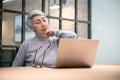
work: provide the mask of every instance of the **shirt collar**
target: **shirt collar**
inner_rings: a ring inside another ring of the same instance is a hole
[[[47,41],[48,39],[48,37],[47,36],[35,35],[36,37],[37,38],[43,41]]]

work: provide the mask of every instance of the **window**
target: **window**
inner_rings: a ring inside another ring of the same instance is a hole
[[[1,36],[2,36],[0,40],[2,41],[1,45],[11,45],[13,46],[20,45],[26,38],[27,40],[26,35],[30,35],[32,33],[28,33],[25,31],[28,31],[26,27],[25,18],[27,17],[25,17],[28,12],[34,9],[38,9],[44,11],[46,16],[47,16],[49,24],[51,29],[57,29],[68,30],[76,32],[78,36],[78,38],[83,39],[91,38],[91,19],[90,10],[91,0],[35,0],[33,4],[33,0],[10,0],[7,2],[4,0],[3,2],[2,0],[2,5],[0,11],[1,14],[2,12],[2,23],[0,24],[2,27],[1,26],[2,31]],[[21,29],[19,29],[21,38],[21,40],[16,42],[15,40],[15,36],[14,34],[16,29],[15,24],[16,24],[15,20],[17,16],[18,18],[22,22],[18,24],[21,25]],[[20,19],[18,16],[22,16],[21,17]],[[17,4],[14,4],[15,3]]]
[[[91,27],[90,24],[91,24],[90,21],[91,23],[90,19],[91,21],[90,16],[91,16],[90,13],[90,0],[44,0],[46,1],[45,4],[45,14],[47,15],[50,26],[53,29],[57,29],[68,30],[75,31],[77,33],[78,37],[78,38],[83,39],[91,38],[90,27]]]

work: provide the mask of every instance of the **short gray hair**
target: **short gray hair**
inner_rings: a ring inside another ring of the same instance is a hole
[[[30,26],[31,22],[31,18],[35,15],[41,15],[45,16],[45,15],[42,11],[38,10],[33,10],[28,13],[26,23],[28,27]]]

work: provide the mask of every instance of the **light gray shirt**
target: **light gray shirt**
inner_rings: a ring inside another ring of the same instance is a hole
[[[57,49],[58,45],[58,42],[60,38],[75,38],[76,36],[76,34],[75,33],[70,31],[66,31],[58,30],[59,31],[55,31],[55,33],[54,33],[56,37],[48,37],[50,38],[38,36],[37,35],[34,37],[28,40],[24,41],[20,47],[18,52],[13,62],[12,67],[16,67],[20,66],[19,67],[24,65],[27,66],[32,66],[33,62],[34,62],[35,65],[40,65],[42,63],[43,55],[45,55],[43,62],[43,65],[46,67],[53,67],[55,66],[56,54]],[[49,49],[48,47],[49,45]]]

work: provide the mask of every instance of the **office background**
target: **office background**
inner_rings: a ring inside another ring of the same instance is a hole
[[[106,64],[120,64],[120,41],[119,43],[120,39],[119,35],[120,33],[120,9],[119,9],[120,7],[119,2],[120,4],[120,0],[103,0],[105,1],[99,0],[92,0],[92,38],[95,39],[99,39],[100,41],[98,52],[96,58],[95,63]]]
[[[34,0],[34,3],[33,0],[12,0],[8,2],[4,2],[8,0],[5,0],[1,2],[0,7],[0,16],[1,14],[0,23],[1,32],[0,35],[0,66],[2,67],[9,66],[12,62],[21,43],[25,40],[35,35],[26,27],[25,22],[25,18],[27,13],[33,9],[39,9],[46,13],[50,26],[53,29],[59,29],[75,31],[78,35],[78,39],[97,39],[100,41],[95,60],[95,64],[120,64],[120,39],[119,34],[120,34],[119,30],[120,26],[120,8],[120,4],[119,6],[120,0],[103,0],[105,1],[99,0]],[[60,5],[58,9],[53,9],[52,5],[55,3]],[[23,26],[22,27],[22,28],[19,27]]]

